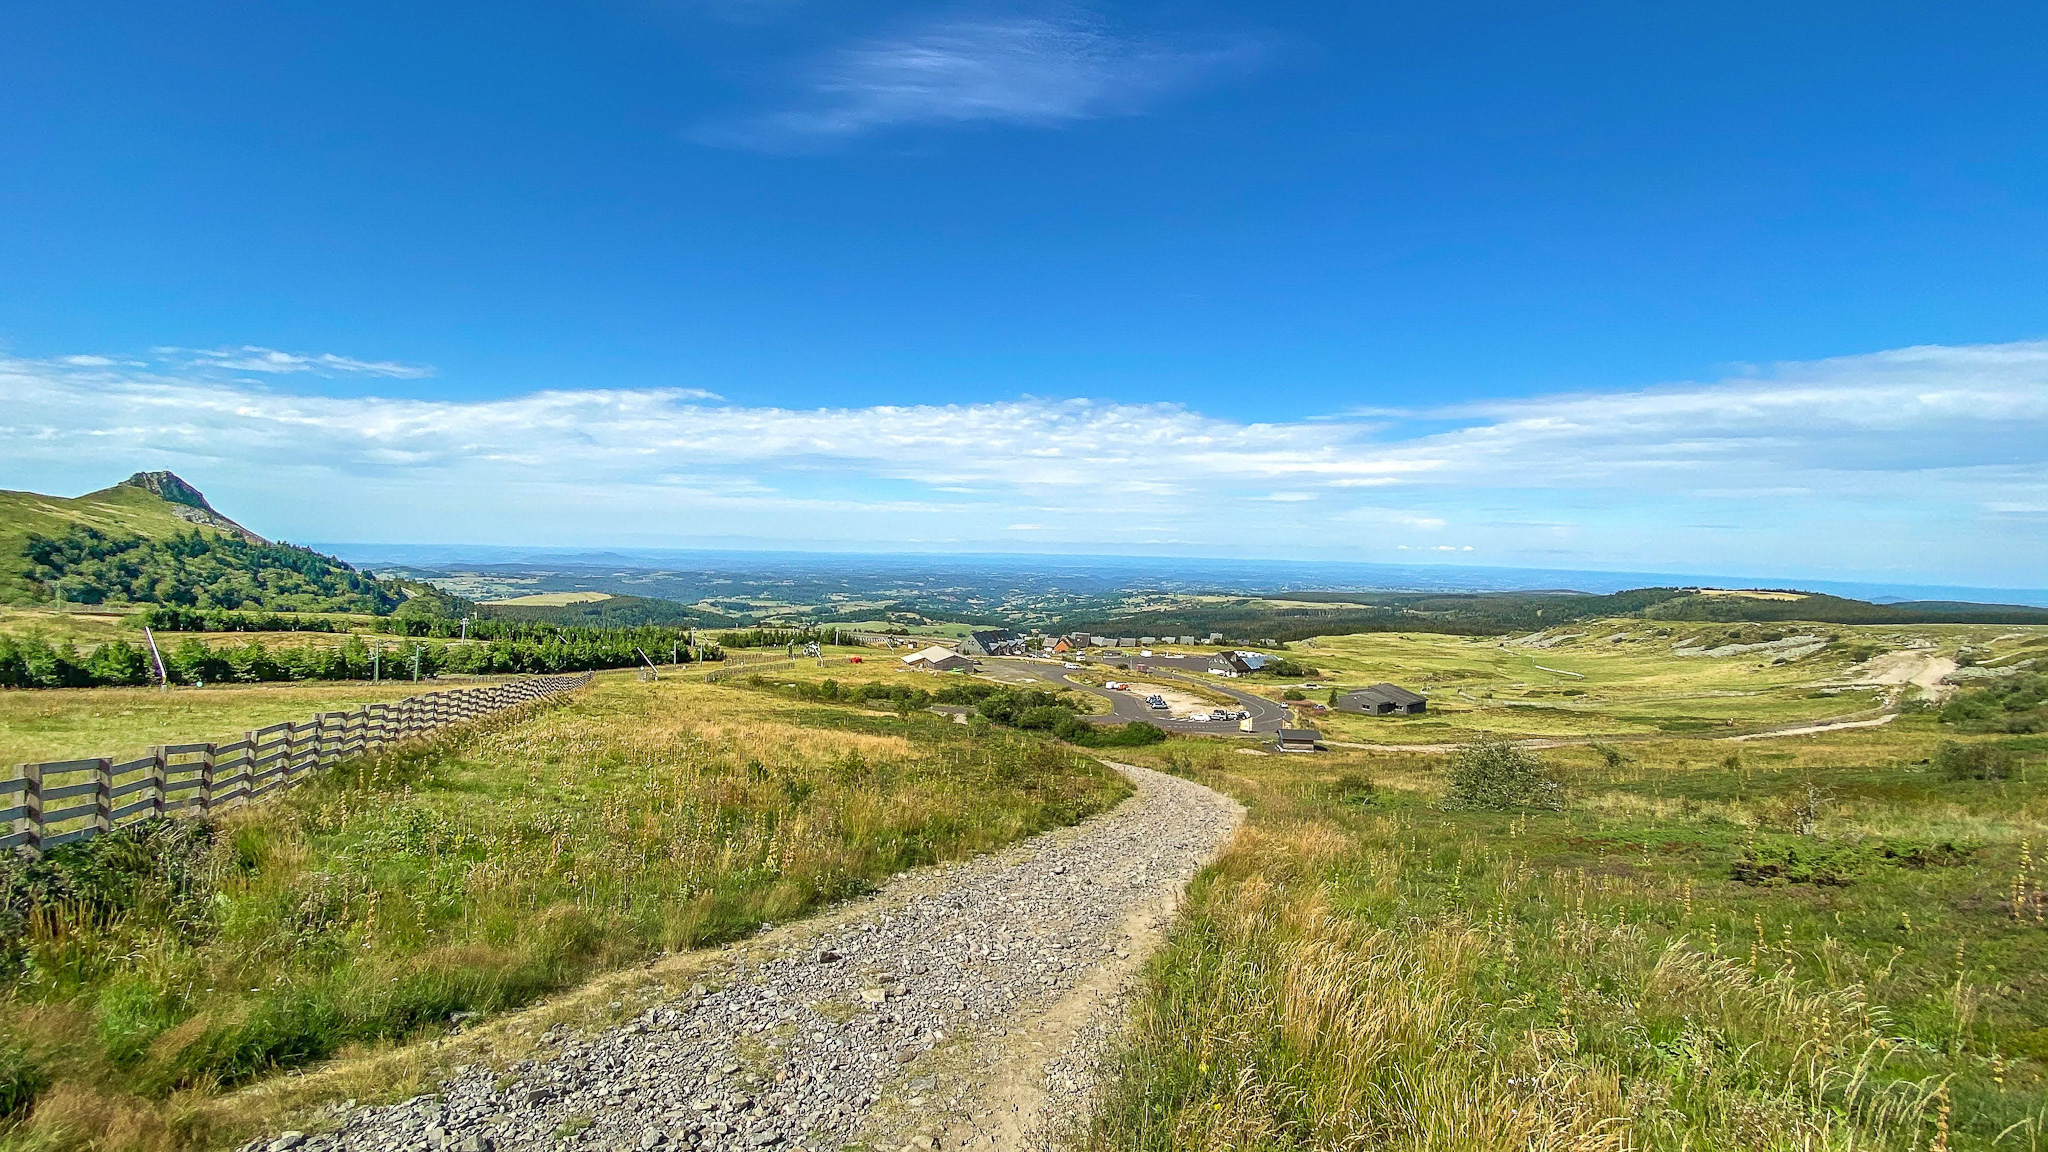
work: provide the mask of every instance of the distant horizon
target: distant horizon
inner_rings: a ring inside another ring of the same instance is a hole
[[[2048,589],[1787,576],[1746,576],[1680,571],[1435,563],[1394,564],[1364,561],[1174,554],[1154,554],[805,549],[799,548],[682,548],[483,545],[308,541],[301,545],[332,555],[360,568],[479,566],[546,566],[548,562],[659,571],[663,560],[772,559],[787,565],[851,558],[933,570],[975,562],[998,562],[1017,568],[1065,567],[1143,571],[1172,565],[1183,583],[1227,580],[1229,571],[1266,570],[1265,577],[1285,586],[1244,591],[1477,592],[1574,592],[1596,595],[1643,587],[1700,587],[1734,589],[1792,589],[1865,600],[1960,600],[1972,603],[2048,607]],[[1368,584],[1358,577],[1382,573],[1386,579]],[[1412,574],[1409,583],[1392,578],[1395,573]],[[1190,563],[1217,571],[1189,570]]]

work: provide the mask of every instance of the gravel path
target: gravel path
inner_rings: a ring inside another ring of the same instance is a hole
[[[897,1149],[1042,1147],[1086,1110],[1095,1061],[1113,1035],[1134,970],[1156,941],[1187,881],[1226,841],[1243,815],[1237,803],[1193,783],[1135,766],[1117,765],[1138,791],[1114,811],[974,861],[901,876],[875,897],[730,951],[685,997],[655,1004],[623,1025],[590,1036],[553,1029],[545,1037],[548,1055],[503,1067],[459,1068],[438,1095],[340,1112],[332,1131],[255,1142],[249,1149],[360,1150],[695,1149]]]

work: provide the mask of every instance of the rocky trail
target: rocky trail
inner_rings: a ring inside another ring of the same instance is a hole
[[[1115,1034],[1133,973],[1160,934],[1188,880],[1227,841],[1243,815],[1237,803],[1189,781],[1119,764],[1137,792],[1112,812],[973,861],[901,876],[872,898],[725,950],[687,995],[658,1002],[622,1025],[586,1035],[551,1027],[538,1056],[503,1067],[479,1063],[457,1069],[438,1093],[395,1104],[337,1109],[328,1130],[255,1141],[247,1149],[509,1152],[531,1149],[821,1150],[859,1145],[881,1150],[1040,1148],[1086,1114],[1095,1060]]]

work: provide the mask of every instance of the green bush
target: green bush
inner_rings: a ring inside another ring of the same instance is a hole
[[[1940,710],[1940,721],[1967,732],[2002,732],[2024,734],[2048,731],[2048,674],[2026,673],[1954,695]]]
[[[1896,867],[1917,870],[1933,867],[1954,867],[1967,862],[1976,851],[1976,846],[1911,838],[1890,838],[1829,843],[1802,836],[1776,836],[1760,838],[1745,847],[1732,866],[1732,878],[1754,886],[1805,884],[1824,887],[1846,887],[1881,867]]]
[[[1451,784],[1443,803],[1449,809],[1505,811],[1526,808],[1558,810],[1565,808],[1563,788],[1543,759],[1499,736],[1483,735],[1459,748],[1453,755],[1450,768]]]
[[[1282,693],[1282,699],[1288,701],[1302,701],[1306,700],[1305,694],[1297,689],[1289,689]]]
[[[2020,765],[2017,758],[2010,749],[2000,744],[1945,741],[1938,748],[1932,760],[1933,767],[1943,778],[1954,781],[1971,780],[1993,781],[2013,779],[2020,775]]]

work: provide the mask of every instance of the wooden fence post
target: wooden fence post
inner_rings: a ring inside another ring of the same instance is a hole
[[[202,814],[210,814],[213,808],[213,795],[217,744],[208,741],[204,746],[199,764],[197,797],[194,802]]]
[[[153,746],[150,751],[151,766],[150,770],[150,785],[146,794],[151,802],[145,818],[162,817],[165,813],[167,794],[168,757],[164,746]]]
[[[40,856],[43,827],[41,797],[42,765],[38,764],[23,764],[20,771],[24,786],[20,801],[23,813],[17,818],[15,832],[22,838],[18,847],[35,856]]]
[[[90,819],[90,827],[94,829],[94,834],[104,833],[112,829],[112,761],[108,758],[99,758],[95,761],[94,774],[94,811]]]

